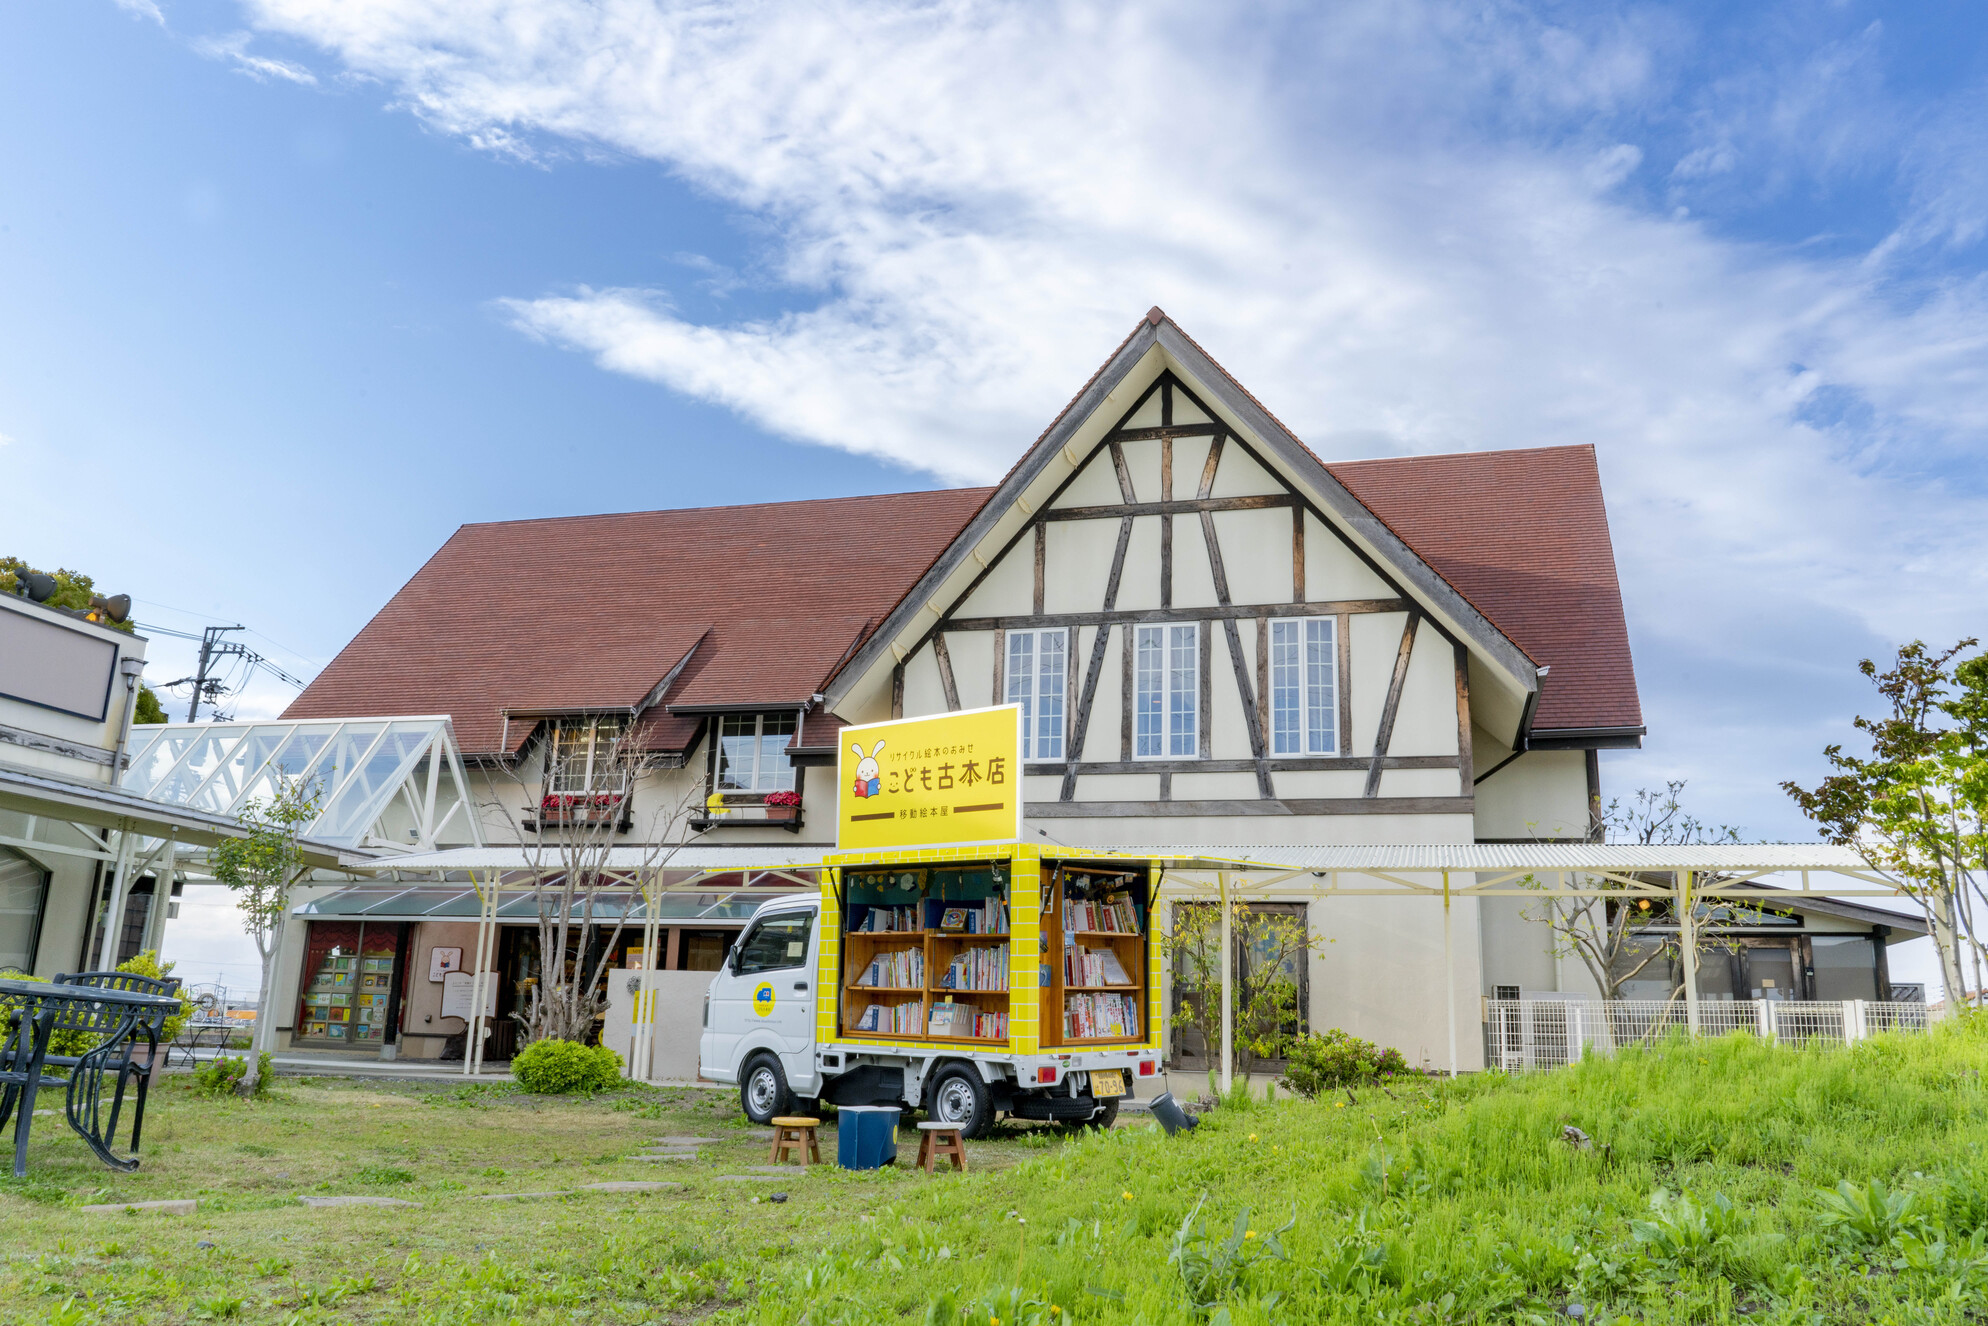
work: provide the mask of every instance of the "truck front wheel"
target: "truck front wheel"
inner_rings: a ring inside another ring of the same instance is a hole
[[[749,1062],[740,1080],[740,1094],[743,1111],[754,1124],[766,1125],[775,1117],[790,1114],[792,1097],[781,1065],[776,1056],[762,1055]]]
[[[928,1113],[932,1121],[957,1125],[964,1138],[982,1137],[992,1120],[993,1112],[990,1093],[986,1083],[972,1070],[956,1066],[943,1070],[933,1085]]]

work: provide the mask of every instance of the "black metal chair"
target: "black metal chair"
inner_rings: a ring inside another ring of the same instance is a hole
[[[77,987],[78,996],[41,1013],[53,1018],[53,1034],[78,1033],[95,1038],[95,1043],[79,1055],[44,1054],[32,1086],[37,1089],[65,1079],[48,1075],[51,1068],[66,1072],[66,1111],[69,1123],[105,1164],[125,1172],[136,1169],[152,1063],[159,1054],[160,1036],[171,1011],[169,1007],[146,1009],[89,1000],[86,990],[117,990],[172,997],[180,982],[109,970],[56,975],[54,985]],[[128,1086],[135,1078],[137,1086],[128,1159],[111,1151]],[[30,1083],[9,1081],[0,1100],[0,1129],[18,1104],[31,1109]],[[116,1080],[107,1119],[103,1109],[105,1078],[114,1072]],[[25,1051],[26,1017],[16,1015],[16,1036]],[[140,1066],[134,1054],[141,1036],[148,1046],[147,1062]]]

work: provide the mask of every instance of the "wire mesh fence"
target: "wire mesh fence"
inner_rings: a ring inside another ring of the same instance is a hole
[[[1590,1054],[1608,1054],[1620,1047],[1654,1043],[1690,1025],[1684,1001],[1613,1001],[1569,999],[1565,1000],[1488,1000],[1485,1026],[1487,1066],[1511,1072],[1564,1066]],[[1790,1044],[1849,1044],[1882,1031],[1923,1031],[1929,1024],[1926,1004],[1855,1001],[1706,1001],[1699,1004],[1700,1034],[1714,1036],[1741,1032]]]

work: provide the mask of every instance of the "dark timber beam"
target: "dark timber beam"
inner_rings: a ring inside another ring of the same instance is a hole
[[[961,706],[945,635],[941,633],[933,637],[933,650],[939,673],[945,701],[949,712],[958,712]]]
[[[1165,424],[1155,427],[1117,429],[1107,435],[1108,439],[1116,441],[1170,440],[1179,437],[1209,436],[1225,430],[1225,425],[1213,422],[1177,425]]]
[[[1258,763],[1252,759],[1223,760],[1130,758],[1119,761],[1091,761],[1078,764],[1079,775],[1108,774],[1184,774],[1247,773],[1255,771]],[[1372,764],[1368,757],[1274,757],[1267,760],[1273,772],[1365,772]],[[1452,756],[1387,756],[1383,767],[1390,770],[1457,769],[1459,760]],[[1060,776],[1067,766],[1060,762],[1028,763],[1024,771],[1031,776]]]
[[[944,628],[952,632],[1004,629],[1016,630],[1129,623],[1141,624],[1186,623],[1195,621],[1303,616],[1347,616],[1359,614],[1397,613],[1410,610],[1411,606],[1406,600],[1382,599],[1306,603],[1223,605],[1050,614],[949,618]]]
[[[1419,613],[1411,610],[1405,623],[1378,731],[1364,795],[1368,799],[1377,799],[1383,770],[1383,762],[1387,755],[1405,684],[1410,659],[1420,617]]]
[[[1040,517],[1045,521],[1115,519],[1124,516],[1147,516],[1288,508],[1298,506],[1298,499],[1288,494],[1262,494],[1220,498],[1206,497],[1176,501],[1139,502],[1129,498],[1124,504],[1080,506],[1045,510]],[[1120,477],[1129,485],[1129,475]]]
[[[1066,738],[1065,754],[1068,762],[1059,798],[1067,802],[1073,798],[1078,775],[1077,765],[1086,737],[1097,686],[1112,631],[1109,625],[1100,625],[1096,630],[1078,710]],[[1132,519],[1122,520],[1104,596],[1104,605],[1107,612],[1113,607],[1119,590],[1133,526]]]
[[[1473,814],[1473,797],[1430,797],[1256,800],[1075,801],[1031,804],[1025,808],[1025,818],[1153,817],[1180,814],[1215,817],[1422,814]]]
[[[1455,675],[1458,731],[1458,767],[1460,771],[1460,787],[1466,789],[1473,786],[1473,735],[1469,683],[1469,656],[1466,647],[1459,643],[1453,647]]]

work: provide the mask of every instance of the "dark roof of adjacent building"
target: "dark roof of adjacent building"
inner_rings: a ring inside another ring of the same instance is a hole
[[[630,711],[659,699],[667,706],[806,704],[868,630],[892,607],[986,498],[987,489],[957,489],[766,504],[473,524],[462,526],[337,656],[285,712],[284,718],[449,713],[465,754],[515,752],[545,713]],[[652,710],[646,723],[651,749],[672,750],[694,738],[699,719]],[[665,696],[653,692],[681,664]]]
[[[1534,731],[1641,728],[1643,723],[1595,451],[1583,445],[1410,457],[1329,464],[1330,472],[1536,663],[1549,668],[1533,720]]]

